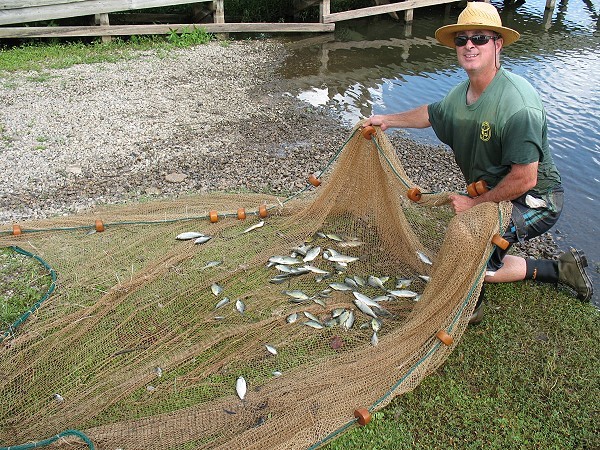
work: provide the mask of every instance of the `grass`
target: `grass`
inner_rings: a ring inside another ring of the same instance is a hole
[[[584,305],[552,287],[525,283],[489,286],[487,290],[486,316],[482,324],[468,329],[458,347],[439,370],[427,378],[413,391],[395,399],[385,408],[375,413],[372,422],[365,427],[355,427],[325,448],[331,449],[428,449],[439,448],[534,449],[585,449],[600,448],[600,373],[598,369],[600,329],[599,311],[589,305]]]
[[[49,289],[51,282],[51,278],[47,270],[35,259],[17,253],[9,248],[0,248],[0,331],[6,330],[11,325],[43,296]]]

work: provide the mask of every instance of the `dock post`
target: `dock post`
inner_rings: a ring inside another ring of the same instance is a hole
[[[320,7],[320,22],[324,24],[324,16],[328,15],[331,13],[330,0],[321,0]]]
[[[101,27],[107,27],[110,25],[109,21],[109,17],[108,13],[99,13],[101,14],[96,14],[94,18],[95,19],[95,23]],[[112,41],[112,37],[109,35],[101,35],[102,43],[108,43]]]

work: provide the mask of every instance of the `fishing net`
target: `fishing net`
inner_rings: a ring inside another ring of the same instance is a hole
[[[386,405],[393,397],[414,388],[447,358],[465,329],[481,287],[494,235],[506,227],[511,203],[485,203],[456,216],[446,202],[448,193],[432,193],[421,187],[416,203],[406,197],[413,187],[386,135],[379,130],[366,138],[358,125],[324,170],[300,192],[286,199],[262,194],[219,193],[128,205],[106,206],[87,213],[28,223],[2,233],[0,246],[12,246],[47,265],[55,279],[46,300],[38,302],[22,320],[3,331],[0,352],[0,445],[51,445],[58,448],[141,449],[234,448],[287,449],[319,446],[354,424],[368,422],[370,413]],[[175,238],[185,232],[203,233],[205,243]]]

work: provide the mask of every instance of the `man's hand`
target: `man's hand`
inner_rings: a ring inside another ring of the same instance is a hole
[[[477,204],[475,200],[467,196],[458,194],[453,194],[448,196],[450,203],[456,214],[463,212],[471,208]]]
[[[384,115],[375,115],[370,117],[363,123],[362,127],[373,126],[380,126],[382,131],[384,131],[389,128],[389,126],[386,121],[387,117]]]

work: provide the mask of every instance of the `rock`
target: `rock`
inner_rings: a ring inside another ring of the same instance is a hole
[[[175,183],[179,183],[183,181],[188,177],[186,174],[178,173],[170,173],[165,176],[165,180],[168,182]]]

